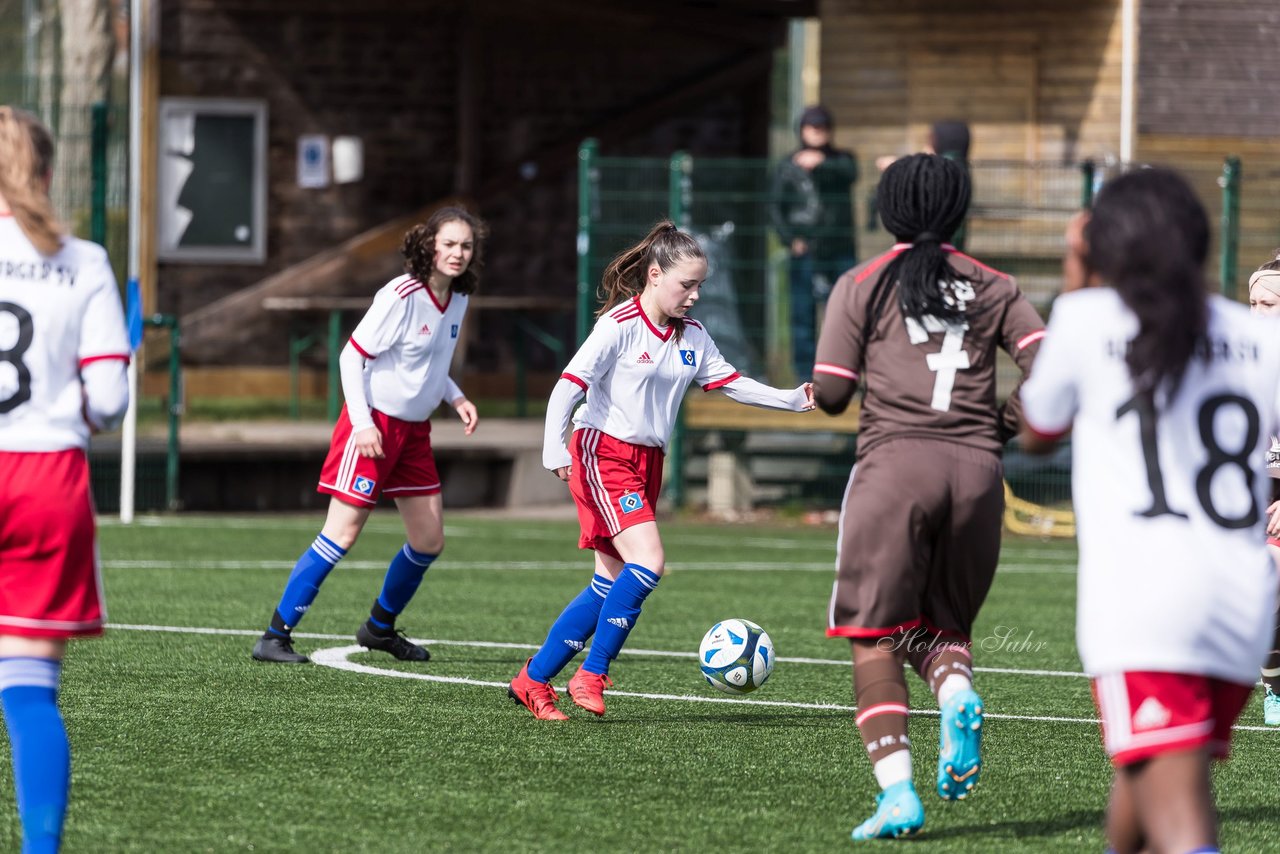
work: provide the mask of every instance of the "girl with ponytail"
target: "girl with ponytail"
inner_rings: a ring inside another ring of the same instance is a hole
[[[32,113],[0,105],[0,362],[0,543],[0,698],[12,748],[14,779],[25,852],[53,852],[59,848],[68,796],[70,749],[57,701],[62,661],[70,637],[101,634],[104,620],[97,568],[95,525],[86,452],[90,432],[114,428],[123,418],[128,402],[127,366],[130,353],[119,292],[105,251],[99,246],[63,234],[48,195],[54,151],[51,134]]]
[[[739,403],[801,412],[813,408],[811,384],[784,391],[741,376],[720,354],[708,331],[690,315],[708,271],[707,258],[696,240],[669,221],[661,221],[641,241],[619,254],[605,269],[599,294],[603,304],[594,330],[567,365],[548,403],[543,455],[544,466],[569,485],[581,523],[580,548],[594,550],[594,577],[555,620],[543,645],[510,683],[509,696],[541,720],[565,720],[551,681],[595,635],[589,655],[567,685],[573,703],[597,716],[605,713],[603,690],[612,684],[608,672],[639,615],[643,601],[655,589],[665,570],[665,553],[655,520],[664,456],[685,391],[695,381],[705,391],[719,389]],[[565,436],[571,417],[575,425],[568,443]],[[585,393],[586,403],[574,414],[575,406]]]
[[[970,198],[969,176],[961,165],[938,155],[920,154],[896,160],[883,173],[876,198],[881,220],[898,241],[890,250],[842,275],[833,290],[818,343],[814,383],[817,404],[830,414],[843,411],[863,381],[856,477],[851,475],[842,509],[837,578],[828,610],[828,636],[849,638],[852,651],[858,726],[881,790],[875,813],[851,833],[856,840],[915,834],[924,824],[924,808],[913,786],[904,663],[910,663],[936,696],[943,717],[936,778],[937,795],[946,800],[964,798],[979,780],[983,704],[972,683],[971,628],[994,577],[999,551],[1003,512],[1002,445],[1017,429],[1017,393],[1003,407],[996,402],[996,350],[1006,350],[1025,376],[1043,333],[1043,323],[1011,279],[955,249],[948,241],[964,221]]]
[[[1233,728],[1274,639],[1277,574],[1265,546],[1268,479],[1260,476],[1272,436],[1280,434],[1280,339],[1273,318],[1254,316],[1244,306],[1210,293],[1202,272],[1209,243],[1208,217],[1187,181],[1167,169],[1138,169],[1104,185],[1090,214],[1077,217],[1068,233],[1067,287],[1055,304],[1045,341],[1022,393],[1025,410],[1023,448],[1043,451],[1071,431],[1073,495],[1080,549],[1076,639],[1084,669],[1093,678],[1106,750],[1115,769],[1106,829],[1111,851],[1218,851],[1209,764],[1228,754]]]

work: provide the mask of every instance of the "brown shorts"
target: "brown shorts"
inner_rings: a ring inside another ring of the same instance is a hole
[[[829,605],[827,634],[834,637],[879,638],[918,627],[968,641],[972,624],[991,586],[999,557],[1004,501],[1001,460],[996,454],[941,440],[905,438],[879,443],[857,462],[848,484],[841,512],[837,578]]]

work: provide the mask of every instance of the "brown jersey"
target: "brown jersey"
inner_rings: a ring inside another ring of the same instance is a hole
[[[1011,278],[947,246],[949,263],[972,287],[960,283],[950,290],[965,306],[963,323],[947,325],[932,316],[919,322],[904,318],[898,303],[895,284],[873,329],[866,329],[870,296],[882,269],[911,245],[900,244],[840,276],[831,294],[818,343],[814,373],[814,392],[817,404],[830,413],[845,409],[862,377],[866,390],[860,415],[859,454],[888,439],[901,437],[938,438],[997,453],[1018,428],[1021,414],[1016,392],[1002,409],[996,401],[996,347],[1010,353],[1025,379],[1044,333],[1044,322]]]

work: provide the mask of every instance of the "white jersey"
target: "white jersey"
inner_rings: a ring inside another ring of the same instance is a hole
[[[1025,423],[1033,432],[1053,437],[1072,429],[1073,499],[1079,534],[1077,642],[1085,670],[1093,675],[1140,670],[1199,674],[1252,684],[1270,644],[1277,575],[1264,545],[1268,483],[1263,460],[1280,421],[1280,323],[1250,315],[1245,307],[1215,296],[1209,300],[1208,346],[1190,363],[1174,400],[1148,404],[1136,399],[1124,357],[1138,322],[1113,289],[1102,287],[1069,293],[1056,300],[1043,344],[1021,394]]]
[[[468,303],[467,295],[451,292],[442,306],[427,285],[405,274],[392,280],[378,291],[371,306],[352,334],[350,342],[367,359],[362,373],[365,399],[374,409],[402,420],[416,422],[426,421],[441,402],[450,386],[449,370]],[[369,424],[366,414],[348,412],[354,426]]]
[[[57,253],[46,257],[37,252],[12,216],[0,216],[0,450],[18,452],[48,452],[87,447],[90,431],[85,415],[86,395],[80,372],[87,365],[108,359],[127,365],[130,351],[119,291],[104,248],[69,236]]]
[[[551,470],[571,463],[563,435],[573,403],[585,392],[587,401],[573,416],[574,430],[590,426],[626,443],[666,449],[688,385],[697,381],[704,391],[723,389],[736,400],[756,406],[799,411],[806,407],[805,389],[777,390],[741,376],[721,355],[710,335],[698,321],[686,317],[683,334],[678,341],[671,326],[656,327],[643,311],[636,297],[605,313],[562,374],[562,380],[549,402],[544,440],[544,466]],[[558,392],[565,380],[577,386],[577,395],[563,395]]]

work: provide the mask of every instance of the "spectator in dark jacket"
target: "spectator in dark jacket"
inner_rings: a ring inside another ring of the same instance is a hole
[[[834,124],[829,110],[817,105],[804,109],[799,124],[800,147],[775,168],[770,207],[771,223],[790,252],[790,323],[793,366],[797,381],[809,381],[813,369],[818,305],[824,302],[836,278],[857,263],[851,192],[858,175],[857,162],[852,152],[832,147]]]

